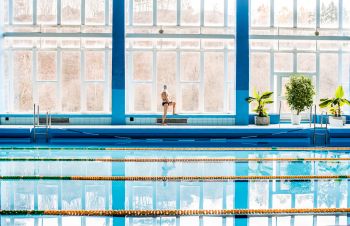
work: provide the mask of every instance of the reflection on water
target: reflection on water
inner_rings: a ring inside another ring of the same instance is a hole
[[[248,199],[248,207],[252,209],[315,208],[348,207],[348,180],[292,181],[285,180],[279,181],[271,180],[247,182],[248,191],[235,191],[238,183],[244,182],[176,182],[128,181],[124,183],[125,189],[124,199],[126,209],[142,210],[163,209],[233,209],[237,205],[235,193]],[[87,175],[110,176],[119,175],[122,168],[125,176],[229,176],[236,175],[237,170],[246,168],[246,175],[261,175],[265,176],[284,175],[349,175],[349,166],[348,161],[321,162],[317,161],[303,161],[302,158],[330,158],[349,157],[348,153],[314,152],[253,152],[243,153],[249,158],[298,158],[299,161],[290,162],[286,161],[214,162],[146,162],[142,163],[130,162],[126,163],[88,162],[0,162],[0,169],[1,175],[44,175],[48,176]],[[1,191],[1,209],[7,210],[16,209],[46,209],[79,210],[83,209],[92,210],[112,210],[112,195],[119,195],[119,191],[113,191],[113,183],[123,182],[98,181],[42,181],[0,181]],[[1,225],[40,226],[45,225],[112,226],[113,218],[75,217],[19,217],[1,216]],[[141,218],[127,217],[125,223],[129,226],[142,226],[146,225],[159,226],[214,226],[234,225],[234,217],[184,217],[155,217]],[[308,225],[313,226],[339,224],[346,224],[346,216],[308,216],[250,217],[248,225],[253,226],[291,226]],[[175,152],[159,153],[153,152],[113,153],[107,157],[146,158],[164,156],[171,158],[198,157],[196,158],[219,157],[233,158],[243,156],[242,152],[204,152],[188,152],[179,154]],[[82,156],[86,157],[84,153],[71,153],[72,156]]]

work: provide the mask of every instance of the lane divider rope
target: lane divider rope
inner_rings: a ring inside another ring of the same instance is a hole
[[[124,159],[122,158],[0,158],[0,162],[17,162],[26,161],[41,162],[39,161],[46,162],[51,162],[55,161],[62,162],[70,162],[74,161],[81,162],[141,162],[139,163],[146,162],[144,163],[151,162],[270,162],[281,161],[281,162],[285,161],[289,162],[312,161],[328,161],[335,162],[346,161],[350,161],[350,158],[141,158],[137,159],[129,158]]]
[[[0,176],[0,180],[60,180],[83,181],[156,181],[185,182],[215,182],[238,181],[244,181],[267,180],[286,180],[297,181],[320,180],[340,180],[349,179],[350,175],[305,175],[283,176],[277,176]]]
[[[221,216],[250,215],[277,215],[282,214],[287,215],[310,214],[318,215],[327,214],[344,214],[350,212],[350,208],[311,208],[307,209],[241,209],[219,210],[0,210],[0,215],[14,216],[15,215],[34,215],[63,216],[95,216],[118,217],[144,217],[167,216]]]
[[[215,151],[213,150],[220,151],[277,151],[275,150],[282,151],[336,151],[338,150],[349,151],[350,147],[303,147],[270,147],[266,148],[262,147],[258,148],[246,148],[242,147],[242,148],[236,147],[238,148],[228,147],[214,147],[210,148],[200,147],[178,147],[174,148],[168,147],[113,147],[1,147],[0,150],[68,150],[66,151],[73,150],[90,150],[95,151],[93,150],[110,151],[135,151],[142,150],[165,151]]]

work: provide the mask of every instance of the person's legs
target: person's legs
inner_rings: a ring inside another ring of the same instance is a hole
[[[162,125],[166,125],[165,121],[166,119],[167,112],[168,108],[168,104],[164,104],[163,107],[164,111],[163,112],[162,121]]]
[[[168,105],[171,106],[173,107],[173,114],[176,114],[176,102],[172,102]]]

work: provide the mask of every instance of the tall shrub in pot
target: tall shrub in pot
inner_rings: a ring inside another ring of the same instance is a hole
[[[311,107],[313,103],[313,98],[315,94],[315,91],[311,78],[307,77],[303,75],[292,75],[288,83],[287,83],[285,87],[286,89],[286,99],[289,106],[293,112],[292,115],[292,120],[291,120],[293,125],[299,125],[301,121],[301,117],[300,113]]]
[[[273,93],[268,91],[261,94],[254,89],[253,93],[253,97],[249,97],[245,100],[249,103],[255,102],[257,105],[255,109],[253,111],[257,113],[257,116],[255,116],[255,124],[258,125],[269,125],[270,123],[270,119],[266,108],[266,104],[270,104],[273,103],[272,97]]]

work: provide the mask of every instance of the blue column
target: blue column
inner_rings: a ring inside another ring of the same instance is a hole
[[[237,20],[236,21],[237,25],[236,26],[236,125],[249,125],[249,105],[245,100],[249,95],[249,0],[237,0],[236,3]]]
[[[112,50],[112,125],[121,125],[125,124],[125,0],[114,0],[113,3],[113,22],[112,45],[113,45]]]
[[[248,181],[238,181],[240,182],[235,182],[235,191],[234,200],[235,208],[238,209],[248,209]],[[241,162],[235,164],[235,171],[237,176],[247,176],[248,174],[248,162]],[[235,219],[235,226],[247,226],[248,224],[248,220],[247,216],[236,216]],[[241,158],[247,158],[249,154],[243,153],[238,157]]]
[[[125,181],[112,181],[112,209],[115,210],[124,210],[125,208]],[[115,176],[125,176],[125,163],[123,162],[124,163],[113,162],[112,165],[112,175]],[[123,217],[114,217],[113,220],[113,226],[124,226],[125,224],[125,218]]]
[[[2,19],[0,19],[0,82],[1,80],[0,84],[2,84],[0,87],[0,111],[5,112],[6,108],[5,110],[4,89],[4,74],[3,57],[3,36],[3,24],[1,23]],[[2,12],[3,5],[0,2],[0,15],[3,15]]]

